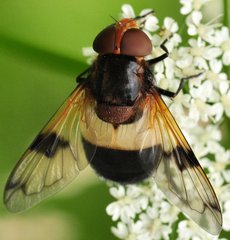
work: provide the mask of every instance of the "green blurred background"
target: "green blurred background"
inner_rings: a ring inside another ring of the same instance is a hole
[[[82,54],[82,47],[90,46],[96,34],[104,27],[114,22],[109,15],[117,18],[122,4],[127,2],[121,0],[113,1],[100,0],[94,1],[61,0],[57,1],[51,0],[22,0],[18,1],[12,0],[0,0],[0,167],[1,171],[0,178],[1,194],[9,173],[17,160],[52,114],[75,87],[75,77],[87,67],[86,61]],[[112,200],[105,183],[101,182],[89,167],[86,172],[82,173],[78,180],[69,186],[65,190],[28,211],[20,214],[11,214],[7,212],[1,201],[0,208],[0,240],[59,240],[63,239],[70,240],[109,240],[117,239],[109,232],[112,222],[105,212],[105,208]],[[134,7],[137,14],[142,8],[152,8],[156,10],[156,14],[161,20],[166,16],[171,16],[180,23],[185,20],[179,13],[179,1],[175,0],[154,0],[133,0],[128,2]]]

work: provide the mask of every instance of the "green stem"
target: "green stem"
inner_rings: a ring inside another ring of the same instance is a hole
[[[224,25],[228,27],[229,25],[229,17],[228,13],[229,5],[229,0],[223,0],[223,10],[224,14],[223,19],[223,25]]]
[[[229,13],[228,11],[230,6],[229,2],[230,0],[223,0],[223,14],[224,12],[223,20],[223,24],[224,26],[229,27]],[[226,67],[228,66],[224,67],[224,70],[227,74],[229,79],[230,75],[230,67]]]

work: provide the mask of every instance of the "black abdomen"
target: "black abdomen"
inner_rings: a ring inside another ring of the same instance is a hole
[[[125,184],[132,183],[136,183],[141,181],[149,177],[153,171],[156,166],[159,159],[162,151],[160,146],[151,147],[141,150],[143,151],[135,150],[126,150],[114,149],[98,146],[97,145],[95,155],[90,161],[90,165],[95,169],[97,173],[107,179],[117,182]],[[95,145],[83,139],[83,143],[86,154],[87,157],[92,156],[92,151],[95,151]]]

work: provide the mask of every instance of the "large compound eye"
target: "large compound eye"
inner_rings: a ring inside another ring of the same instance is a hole
[[[142,57],[147,55],[151,53],[152,51],[152,44],[148,36],[142,31],[138,29],[128,29],[124,34],[121,44],[121,54],[133,56]]]
[[[109,26],[100,32],[96,37],[93,43],[93,49],[98,53],[106,54],[109,53],[113,53],[114,49],[115,39],[115,33],[116,29],[114,24]]]

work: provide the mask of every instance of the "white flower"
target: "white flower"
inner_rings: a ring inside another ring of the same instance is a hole
[[[87,58],[87,62],[88,64],[92,64],[92,63],[96,58],[97,54],[93,49],[92,47],[85,47],[82,49],[83,55],[84,56]]]
[[[225,89],[222,88],[220,100],[222,104],[221,105],[227,116],[230,117],[230,89],[228,84]],[[221,108],[220,106],[219,108]]]
[[[168,39],[166,46],[169,52],[171,52],[174,48],[176,46],[182,41],[180,36],[181,35],[177,34],[178,28],[179,30],[178,24],[173,18],[167,17],[164,19],[164,23],[161,30],[160,34],[162,38],[161,41],[162,44],[163,40]]]
[[[173,206],[167,202],[166,201],[162,201],[161,203],[159,213],[160,211],[160,219],[162,223],[167,223],[171,224],[178,219],[178,217],[179,211],[177,207]]]
[[[229,90],[226,94],[221,96],[221,101],[223,105],[223,107],[227,116],[230,117],[230,92]]]
[[[180,0],[181,5],[182,3],[181,13],[184,15],[186,15],[194,10],[200,10],[203,5],[210,1],[213,1],[211,0]]]
[[[189,44],[191,47],[189,50],[189,52],[194,58],[193,62],[195,66],[196,66],[201,69],[207,69],[207,61],[205,60],[209,60],[210,61],[220,56],[222,52],[221,51],[219,48],[215,47],[206,46],[206,43],[200,38],[196,39],[189,39]]]
[[[127,4],[123,4],[121,10],[122,8],[122,12],[121,17],[124,18],[133,18],[135,17],[135,13],[131,5]]]
[[[172,231],[171,226],[170,224],[162,224],[161,220],[158,217],[158,212],[156,208],[149,208],[146,213],[142,213],[140,216],[140,220],[142,224],[143,233],[141,234],[140,235],[140,239],[150,240],[165,239],[169,239],[169,235]]]
[[[212,102],[213,97],[215,101],[215,95],[216,95],[212,82],[208,80],[207,80],[203,82],[197,87],[191,87],[190,92],[191,96],[196,99],[198,99],[198,98],[204,103],[208,101],[210,102],[210,101]]]
[[[184,116],[186,115],[185,111],[186,112],[190,106],[191,96],[189,94],[185,94],[181,92],[175,97],[175,98],[171,105],[170,106],[170,111],[175,114],[174,115],[177,121],[180,122],[180,127],[182,124],[182,127],[184,122],[186,127],[187,126],[188,126],[187,122],[187,118],[183,118],[179,117],[176,116]]]
[[[208,234],[204,231],[200,229],[198,225],[190,221],[186,220],[184,220],[179,223],[177,231],[178,233],[178,240],[215,240],[222,239],[217,236],[215,236]],[[222,240],[224,240],[223,237]]]
[[[224,110],[223,105],[220,103],[217,103],[213,104],[210,108],[210,116],[211,116],[213,121],[216,122],[220,121],[223,116]]]
[[[169,17],[167,17],[164,19],[164,23],[163,26],[170,32],[170,36],[172,33],[176,33],[177,32],[179,28],[177,22],[173,19]]]
[[[226,65],[230,65],[230,41],[229,28],[228,28],[224,26],[219,30],[215,31],[215,33],[213,37],[211,42],[212,44],[221,48],[223,52],[223,63]]]
[[[187,20],[188,30],[188,34],[194,36],[192,35],[197,35],[198,33],[198,29],[197,29],[200,24],[200,22],[202,18],[202,13],[198,11],[194,11],[186,20]]]
[[[183,5],[180,11],[182,14],[186,15],[192,11],[193,9],[192,0],[180,0],[180,3]]]
[[[150,15],[146,20],[144,26],[144,30],[151,32],[154,32],[159,29],[158,23],[159,23],[158,19],[154,16]]]
[[[139,235],[142,231],[142,225],[140,221],[139,221],[135,223],[133,222],[128,223],[130,224],[125,224],[122,222],[120,222],[118,223],[116,228],[114,227],[112,227],[112,231],[114,234],[115,235],[121,239],[132,240],[137,240]]]
[[[230,183],[230,170],[228,169],[226,170],[225,168],[224,171],[222,173],[224,180],[228,183]],[[228,154],[228,160],[230,156],[229,151],[228,150],[226,153],[227,156]]]
[[[140,194],[140,190],[138,193],[138,188],[132,185],[126,188],[124,186],[118,185],[119,186],[111,187],[110,190],[111,195],[118,199],[118,201],[116,201],[108,205],[106,209],[107,213],[107,214],[112,216],[112,220],[115,221],[119,219],[126,223],[129,222],[129,218],[134,218],[136,213],[139,213],[141,210],[146,208],[148,203],[148,199],[141,195]]]
[[[224,207],[224,211],[223,215],[224,221],[223,227],[226,231],[230,231],[230,200],[229,200],[225,202]]]
[[[198,11],[194,11],[186,18],[186,22],[188,26],[188,34],[192,36],[198,35],[199,37],[208,42],[211,42],[213,38],[213,34],[215,34],[215,27],[219,25],[217,24],[208,24],[210,23],[204,24],[201,22],[203,17],[202,12]]]
[[[223,65],[221,61],[216,59],[213,59],[209,61],[208,69],[206,69],[204,73],[205,79],[212,82],[214,89],[218,91],[220,96],[221,95],[224,94],[229,87],[229,80],[228,82],[226,73],[222,72],[221,73]],[[221,97],[219,96],[215,96],[216,102]],[[214,99],[214,96],[213,97]]]
[[[193,119],[197,124],[199,120],[200,120],[204,122],[207,122],[209,118],[208,118],[210,114],[210,106],[201,100],[202,99],[196,98],[198,99],[192,99],[191,101],[191,105],[189,111],[189,118]]]

